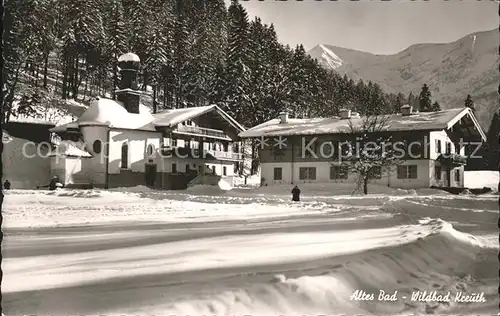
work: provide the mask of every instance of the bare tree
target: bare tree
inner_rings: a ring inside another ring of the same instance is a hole
[[[390,116],[386,115],[371,115],[373,116],[355,117],[349,119],[346,134],[348,140],[339,144],[339,155],[340,159],[334,165],[342,167],[345,171],[353,173],[357,175],[357,185],[356,192],[362,189],[364,194],[368,194],[368,184],[371,180],[385,177],[389,177],[395,172],[393,167],[403,163],[404,150],[398,150],[398,142],[394,143],[389,127],[389,122]],[[399,142],[401,145],[405,142]]]
[[[239,164],[237,173],[244,178],[244,184],[246,185],[248,181],[248,178],[254,175],[254,165],[255,145],[253,142],[249,142],[245,140],[243,140],[240,145],[240,149],[242,158],[242,162]]]

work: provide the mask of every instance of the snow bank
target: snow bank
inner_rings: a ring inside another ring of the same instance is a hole
[[[255,187],[260,186],[261,180],[261,176],[257,174],[247,177],[246,184],[245,183],[245,177],[241,176],[235,176],[233,182],[235,187]]]
[[[202,195],[219,195],[224,194],[230,190],[228,190],[221,188],[221,186],[217,185],[218,186],[210,185],[195,185],[189,188],[185,191],[191,194]]]
[[[116,192],[121,192],[140,193],[154,192],[158,190],[156,190],[143,185],[137,185],[139,186],[127,187],[121,187],[109,189],[109,191]]]
[[[480,188],[487,187],[496,190],[498,187],[500,180],[498,171],[465,171],[464,178],[464,186],[468,188]]]
[[[356,195],[363,196],[362,191],[360,191],[354,183],[305,183],[297,185],[301,191],[301,196],[345,196]],[[383,185],[369,184],[368,187],[368,195],[375,195],[405,196],[412,195],[449,195],[446,192],[435,189],[409,189],[391,188]],[[284,195],[290,195],[293,185],[274,185],[272,186],[264,186],[254,189],[245,190],[249,193],[265,194]]]
[[[49,191],[48,194],[51,194],[57,196],[66,197],[91,198],[95,198],[102,197],[103,195],[101,191],[95,190],[58,190],[54,191]]]
[[[218,187],[222,190],[224,191],[228,191],[232,189],[231,183],[230,185],[226,180],[222,179],[218,182]]]

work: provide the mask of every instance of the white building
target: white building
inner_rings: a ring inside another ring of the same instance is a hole
[[[117,92],[117,100],[99,99],[92,102],[87,110],[74,122],[54,127],[51,131],[59,135],[62,140],[51,158],[52,175],[57,175],[68,186],[83,187],[87,186],[109,188],[142,185],[167,189],[185,189],[189,183],[215,184],[222,178],[232,185],[234,172],[241,166],[242,158],[238,133],[245,131],[242,126],[216,105],[168,110],[153,115],[148,108],[140,103],[140,93],[137,88],[136,75],[139,65],[139,57],[130,53],[120,57],[119,62],[122,77],[120,88]]]
[[[465,156],[465,147],[472,148],[484,142],[486,138],[472,111],[467,108],[454,109],[435,112],[413,112],[411,106],[403,106],[400,114],[382,116],[384,124],[379,133],[391,136],[393,145],[399,143],[403,154],[397,164],[380,167],[369,182],[399,188],[450,187],[464,187],[464,166],[467,160]],[[239,134],[243,138],[256,138],[260,146],[259,153],[262,185],[313,183],[332,183],[353,182],[358,180],[358,175],[346,168],[346,161],[339,158],[340,144],[348,142],[355,148],[355,135],[353,127],[360,126],[368,119],[348,110],[341,110],[341,117],[301,119],[289,118],[287,113],[280,114],[280,118],[263,123]]]
[[[50,134],[49,129],[55,126],[49,122],[43,121],[26,122],[21,120],[12,119],[2,126],[3,133],[2,141],[3,145],[2,158],[3,170],[2,179],[2,183],[7,179],[11,184],[12,189],[30,189],[49,184],[51,176],[50,171],[50,160],[48,157],[50,153]]]

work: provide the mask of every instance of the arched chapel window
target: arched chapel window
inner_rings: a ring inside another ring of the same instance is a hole
[[[122,145],[121,152],[121,168],[125,168],[124,169],[128,168],[128,145],[127,143],[123,143]]]
[[[98,154],[101,153],[102,149],[102,142],[99,140],[95,140],[97,141],[94,141],[93,145],[93,149],[94,153]]]

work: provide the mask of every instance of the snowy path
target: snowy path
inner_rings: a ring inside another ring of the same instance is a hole
[[[144,195],[86,191],[78,192],[63,191],[58,193],[11,194],[6,200],[4,229],[3,266],[4,278],[2,286],[4,312],[7,316],[24,314],[51,315],[83,314],[128,315],[160,314],[178,312],[189,314],[244,314],[248,312],[274,313],[295,312],[317,308],[318,313],[331,311],[336,306],[341,306],[339,312],[361,312],[375,309],[346,301],[353,275],[361,262],[388,260],[379,256],[379,249],[397,253],[420,238],[438,233],[445,227],[439,220],[420,225],[422,217],[433,217],[437,211],[444,220],[457,219],[455,228],[483,235],[493,234],[495,199],[491,198],[462,199],[459,207],[439,208],[450,203],[446,197],[390,197],[312,199],[295,205],[276,196],[256,198],[252,201],[245,197],[167,195],[158,193]],[[312,299],[294,298],[288,287],[264,284],[276,284],[276,274],[284,274],[292,287],[299,282],[304,294],[313,295]],[[493,242],[483,238],[471,240],[468,252],[448,255],[453,261],[466,261],[480,247]],[[443,259],[434,259],[435,275],[419,279],[423,287],[449,269],[449,263],[438,269]],[[427,250],[435,257],[443,253],[440,242]],[[471,238],[451,230],[457,237],[454,243]],[[397,268],[387,269],[380,265],[378,273],[391,273]],[[325,292],[324,286],[335,288],[335,295]],[[448,276],[442,276],[442,286],[449,286]],[[482,212],[467,212],[475,206],[481,206]],[[394,305],[394,311],[405,310],[404,305]],[[276,298],[276,304],[265,300],[267,296]],[[338,270],[343,272],[333,279],[330,275]],[[445,249],[453,245],[443,239]],[[392,276],[386,276],[383,280],[391,280]],[[326,281],[319,279],[324,274]],[[490,271],[483,266],[482,271]]]

